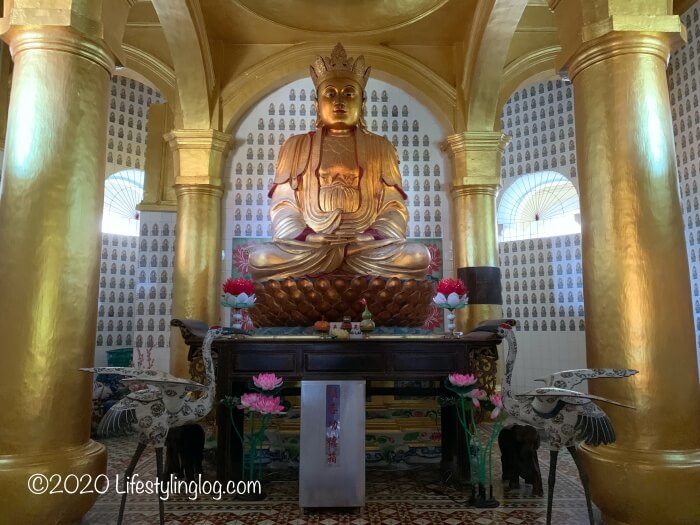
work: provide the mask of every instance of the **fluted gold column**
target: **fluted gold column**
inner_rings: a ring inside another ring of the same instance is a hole
[[[510,138],[500,132],[464,132],[447,137],[446,148],[453,162],[452,195],[453,253],[455,272],[469,287],[469,305],[457,314],[456,324],[459,330],[468,331],[484,319],[501,317],[502,300],[496,224],[496,197],[500,184],[501,156]]]
[[[27,487],[30,474],[54,475],[96,476],[106,471],[106,452],[103,446],[90,440],[91,389],[93,377],[77,369],[93,365],[94,361],[109,80],[115,61],[102,43],[70,29],[35,25],[5,33],[14,58],[13,86],[9,106],[6,145],[0,195],[0,315],[1,353],[0,380],[4,402],[0,417],[0,484],[3,502],[2,519],[12,524],[78,523],[97,497],[97,493],[32,495]]]
[[[220,322],[222,206],[223,185],[222,180],[222,169],[232,136],[215,130],[181,130],[171,131],[166,137],[173,153],[177,210],[173,302],[173,318],[205,320],[211,325]],[[171,339],[170,371],[179,377],[189,377],[188,349],[178,331],[173,331]]]
[[[635,406],[636,411],[605,405],[617,432],[616,444],[597,448],[584,446],[585,466],[590,476],[593,499],[602,510],[606,524],[665,525],[700,523],[700,399],[689,276],[682,215],[679,199],[666,67],[672,39],[685,32],[676,16],[666,16],[667,1],[640,2],[568,0],[552,3],[562,39],[563,51],[560,60],[573,82],[582,225],[584,296],[586,308],[586,338],[589,367],[625,367],[639,370],[639,374],[629,379],[590,381],[590,392]]]

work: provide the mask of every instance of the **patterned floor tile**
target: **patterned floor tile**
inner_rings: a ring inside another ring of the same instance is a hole
[[[298,506],[298,470],[292,468],[269,470],[264,480],[265,501],[243,501],[227,496],[217,500],[201,495],[193,501],[185,494],[172,495],[165,503],[165,525],[474,525],[543,525],[546,512],[546,498],[531,497],[531,486],[524,484],[516,491],[504,491],[500,478],[500,462],[496,456],[494,463],[494,493],[501,504],[497,509],[475,509],[468,506],[469,493],[442,483],[437,464],[424,464],[399,468],[368,468],[366,479],[366,505],[358,512],[335,512],[326,509],[301,512]],[[564,453],[559,457],[552,523],[559,525],[588,525],[586,509],[575,466],[568,454]],[[104,441],[109,451],[108,474],[111,481],[110,490],[97,501],[86,517],[85,525],[110,525],[116,523],[120,500],[114,490],[114,479],[118,473],[121,479],[135,447],[132,441],[122,438]],[[155,495],[129,495],[123,525],[158,525],[158,503]],[[144,479],[155,479],[155,454],[147,449],[136,471]],[[545,490],[549,459],[548,451],[540,451],[540,468],[544,474]],[[208,480],[216,480],[209,469],[205,474]]]

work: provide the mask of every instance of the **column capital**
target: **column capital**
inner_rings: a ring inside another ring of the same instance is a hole
[[[226,156],[233,142],[232,135],[211,129],[175,129],[164,135],[164,139],[168,142],[173,155],[173,162],[175,177],[175,187],[177,193],[179,185],[205,185],[219,188],[223,187],[221,174]]]
[[[584,69],[603,60],[624,54],[635,53],[653,55],[666,62],[672,49],[686,41],[687,33],[679,17],[670,13],[667,0],[648,0],[644,6],[628,0],[604,0],[592,6],[590,0],[549,0],[549,6],[554,14],[562,47],[562,51],[556,61],[558,71],[565,71],[572,80]]]
[[[452,157],[471,151],[498,151],[502,154],[510,141],[511,137],[499,131],[473,131],[453,134],[448,136],[443,144],[443,149]]]
[[[10,47],[13,57],[19,52],[30,49],[43,49],[71,53],[90,60],[107,69],[112,75],[116,61],[123,62],[121,45],[129,11],[137,0],[113,0],[102,2],[97,8],[93,2],[77,2],[73,0],[53,0],[49,2],[38,2],[31,0],[15,0],[0,19],[0,37],[7,42]]]
[[[13,29],[10,33],[6,33],[2,36],[8,43],[12,57],[16,61],[18,56],[23,52],[36,50],[60,52],[77,56],[90,61],[104,68],[111,77],[115,67],[115,58],[103,41],[82,34],[67,28],[45,26],[19,29]]]
[[[476,131],[459,133],[448,136],[443,144],[443,150],[446,150],[453,161],[453,172],[452,189],[453,195],[466,195],[467,187],[482,188],[486,186],[492,187],[494,194],[500,185],[500,167],[501,157],[511,137],[499,131]],[[477,193],[484,193],[480,189]]]
[[[454,186],[451,192],[453,197],[457,197],[475,195],[481,195],[491,197],[495,199],[500,184],[500,180],[498,183],[471,183],[459,186]]]
[[[221,197],[223,194],[223,185],[209,184],[199,182],[195,183],[188,182],[180,183],[176,183],[174,186],[176,196],[179,198],[185,196],[205,196]]]

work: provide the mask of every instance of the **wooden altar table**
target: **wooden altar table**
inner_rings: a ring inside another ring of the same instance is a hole
[[[242,447],[232,428],[227,408],[218,403],[224,396],[239,396],[244,392],[251,377],[261,372],[273,372],[283,377],[286,381],[363,379],[369,381],[426,380],[442,381],[450,372],[475,373],[487,391],[493,391],[496,379],[497,346],[501,340],[500,336],[487,332],[472,332],[458,339],[448,339],[438,336],[387,336],[379,335],[360,340],[332,340],[309,336],[257,336],[241,338],[227,337],[219,338],[212,343],[212,353],[218,357],[217,373],[217,420],[218,430],[217,472],[219,480],[235,480],[241,475]],[[441,469],[459,474],[467,472],[468,462],[463,434],[453,407],[445,407],[441,409],[442,451]],[[179,327],[185,341],[190,347],[189,357],[191,361],[199,355],[207,325],[200,321],[174,319],[171,324]],[[416,389],[388,388],[372,388],[368,382],[367,395],[392,393],[398,395],[416,395]],[[237,427],[242,428],[243,412],[236,409],[234,416]],[[442,388],[426,390],[423,395],[448,394]]]

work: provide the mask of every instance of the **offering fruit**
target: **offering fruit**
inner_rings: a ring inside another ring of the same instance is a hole
[[[330,330],[330,323],[324,319],[326,318],[322,316],[321,320],[315,322],[314,327],[315,330],[320,333],[328,333]]]
[[[350,338],[350,334],[347,330],[341,329],[335,329],[330,331],[330,336],[335,339],[346,340]]]

